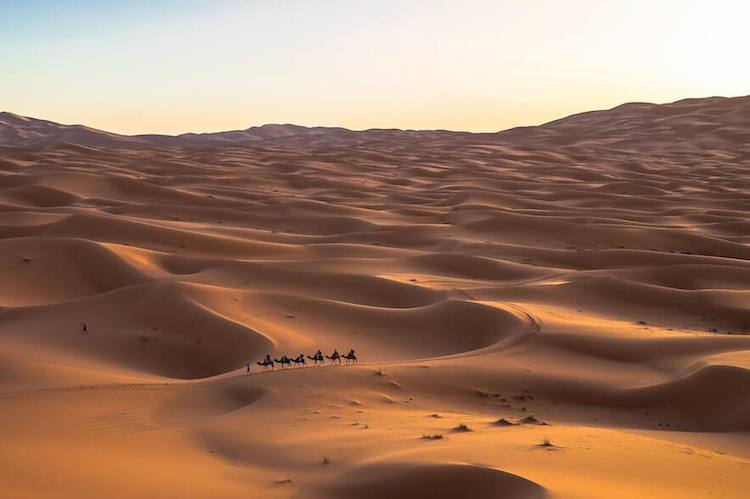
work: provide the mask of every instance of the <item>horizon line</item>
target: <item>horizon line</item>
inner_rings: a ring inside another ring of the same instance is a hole
[[[334,125],[303,125],[295,123],[282,123],[274,122],[252,125],[246,128],[205,131],[192,131],[174,134],[156,132],[132,134],[121,133],[94,127],[80,123],[64,123],[42,118],[28,116],[10,111],[0,111],[0,115],[7,114],[20,118],[29,119],[70,127],[83,127],[91,130],[124,137],[136,138],[141,137],[180,137],[188,135],[206,135],[223,133],[240,132],[272,126],[290,126],[309,129],[335,129],[353,132],[385,131],[420,132],[441,132],[477,135],[490,134],[496,134],[516,129],[543,126],[566,118],[589,113],[613,110],[623,106],[636,104],[657,106],[674,104],[691,100],[722,99],[734,99],[750,97],[750,93],[745,95],[727,96],[714,95],[702,97],[688,97],[668,102],[628,101],[609,108],[593,109],[578,112],[566,115],[541,123],[535,124],[519,125],[508,128],[491,131],[474,131],[440,128],[409,128],[387,127],[374,127],[357,129]]]

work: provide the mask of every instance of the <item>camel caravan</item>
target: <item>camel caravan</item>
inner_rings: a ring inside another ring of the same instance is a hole
[[[282,369],[286,367],[290,368],[300,366],[308,366],[305,357],[313,362],[313,365],[325,365],[327,359],[333,364],[341,364],[343,358],[346,364],[352,364],[357,363],[357,357],[353,348],[345,355],[340,355],[336,348],[330,356],[323,354],[319,348],[313,356],[305,356],[302,352],[296,357],[290,358],[284,353],[280,359],[272,358],[268,353],[262,361],[257,361],[256,364],[263,367],[264,371],[268,369],[275,369],[275,364],[280,364]],[[246,368],[248,374],[252,371],[249,363]]]

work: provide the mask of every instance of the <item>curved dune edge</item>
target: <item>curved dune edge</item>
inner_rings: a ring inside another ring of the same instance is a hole
[[[538,484],[513,474],[490,468],[461,464],[408,464],[385,463],[362,466],[338,475],[308,492],[295,496],[301,499],[340,499],[356,497],[363,499],[376,499],[406,497],[416,499],[451,499],[459,497],[470,497],[478,499],[494,499],[500,497],[510,499],[540,499],[548,497],[547,490]]]

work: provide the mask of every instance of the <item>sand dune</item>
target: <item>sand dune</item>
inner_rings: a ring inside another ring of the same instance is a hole
[[[323,486],[318,494],[306,497],[354,497],[371,498],[394,497],[417,497],[450,498],[461,497],[469,491],[473,497],[482,498],[504,497],[521,499],[546,497],[544,489],[536,484],[511,474],[496,470],[466,465],[434,465],[430,466],[398,465],[379,465],[353,471],[350,476],[342,477],[327,486]]]
[[[149,276],[139,271],[101,245],[85,239],[47,238],[21,238],[0,239],[0,262],[5,268],[5,277],[0,285],[0,306],[19,306],[43,304],[68,300],[101,293],[150,280]]]
[[[2,497],[564,497],[745,497],[750,454],[750,98],[714,98],[660,104],[634,103],[572,116],[543,125],[483,134],[443,131],[371,130],[273,125],[209,134],[125,136],[0,112],[0,447]],[[360,364],[263,371],[254,363],[264,356],[312,352],[356,349]]]

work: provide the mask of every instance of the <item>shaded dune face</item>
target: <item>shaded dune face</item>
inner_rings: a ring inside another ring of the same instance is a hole
[[[344,498],[357,497],[365,499],[391,497],[409,497],[417,499],[450,499],[458,497],[473,497],[485,499],[503,498],[512,499],[542,499],[548,496],[544,488],[533,482],[512,474],[497,470],[475,466],[450,464],[421,465],[399,464],[381,464],[360,467],[346,476],[338,477],[335,482],[321,486],[319,492],[300,496],[300,498]]]
[[[491,135],[440,131],[350,130],[276,125],[216,134],[128,137],[0,113],[0,442],[0,479],[11,497],[545,497],[670,497],[745,496],[750,425],[750,98],[685,100],[665,105],[636,103]],[[311,354],[319,348],[327,354],[357,349],[358,365],[264,370],[255,363],[265,356]]]

